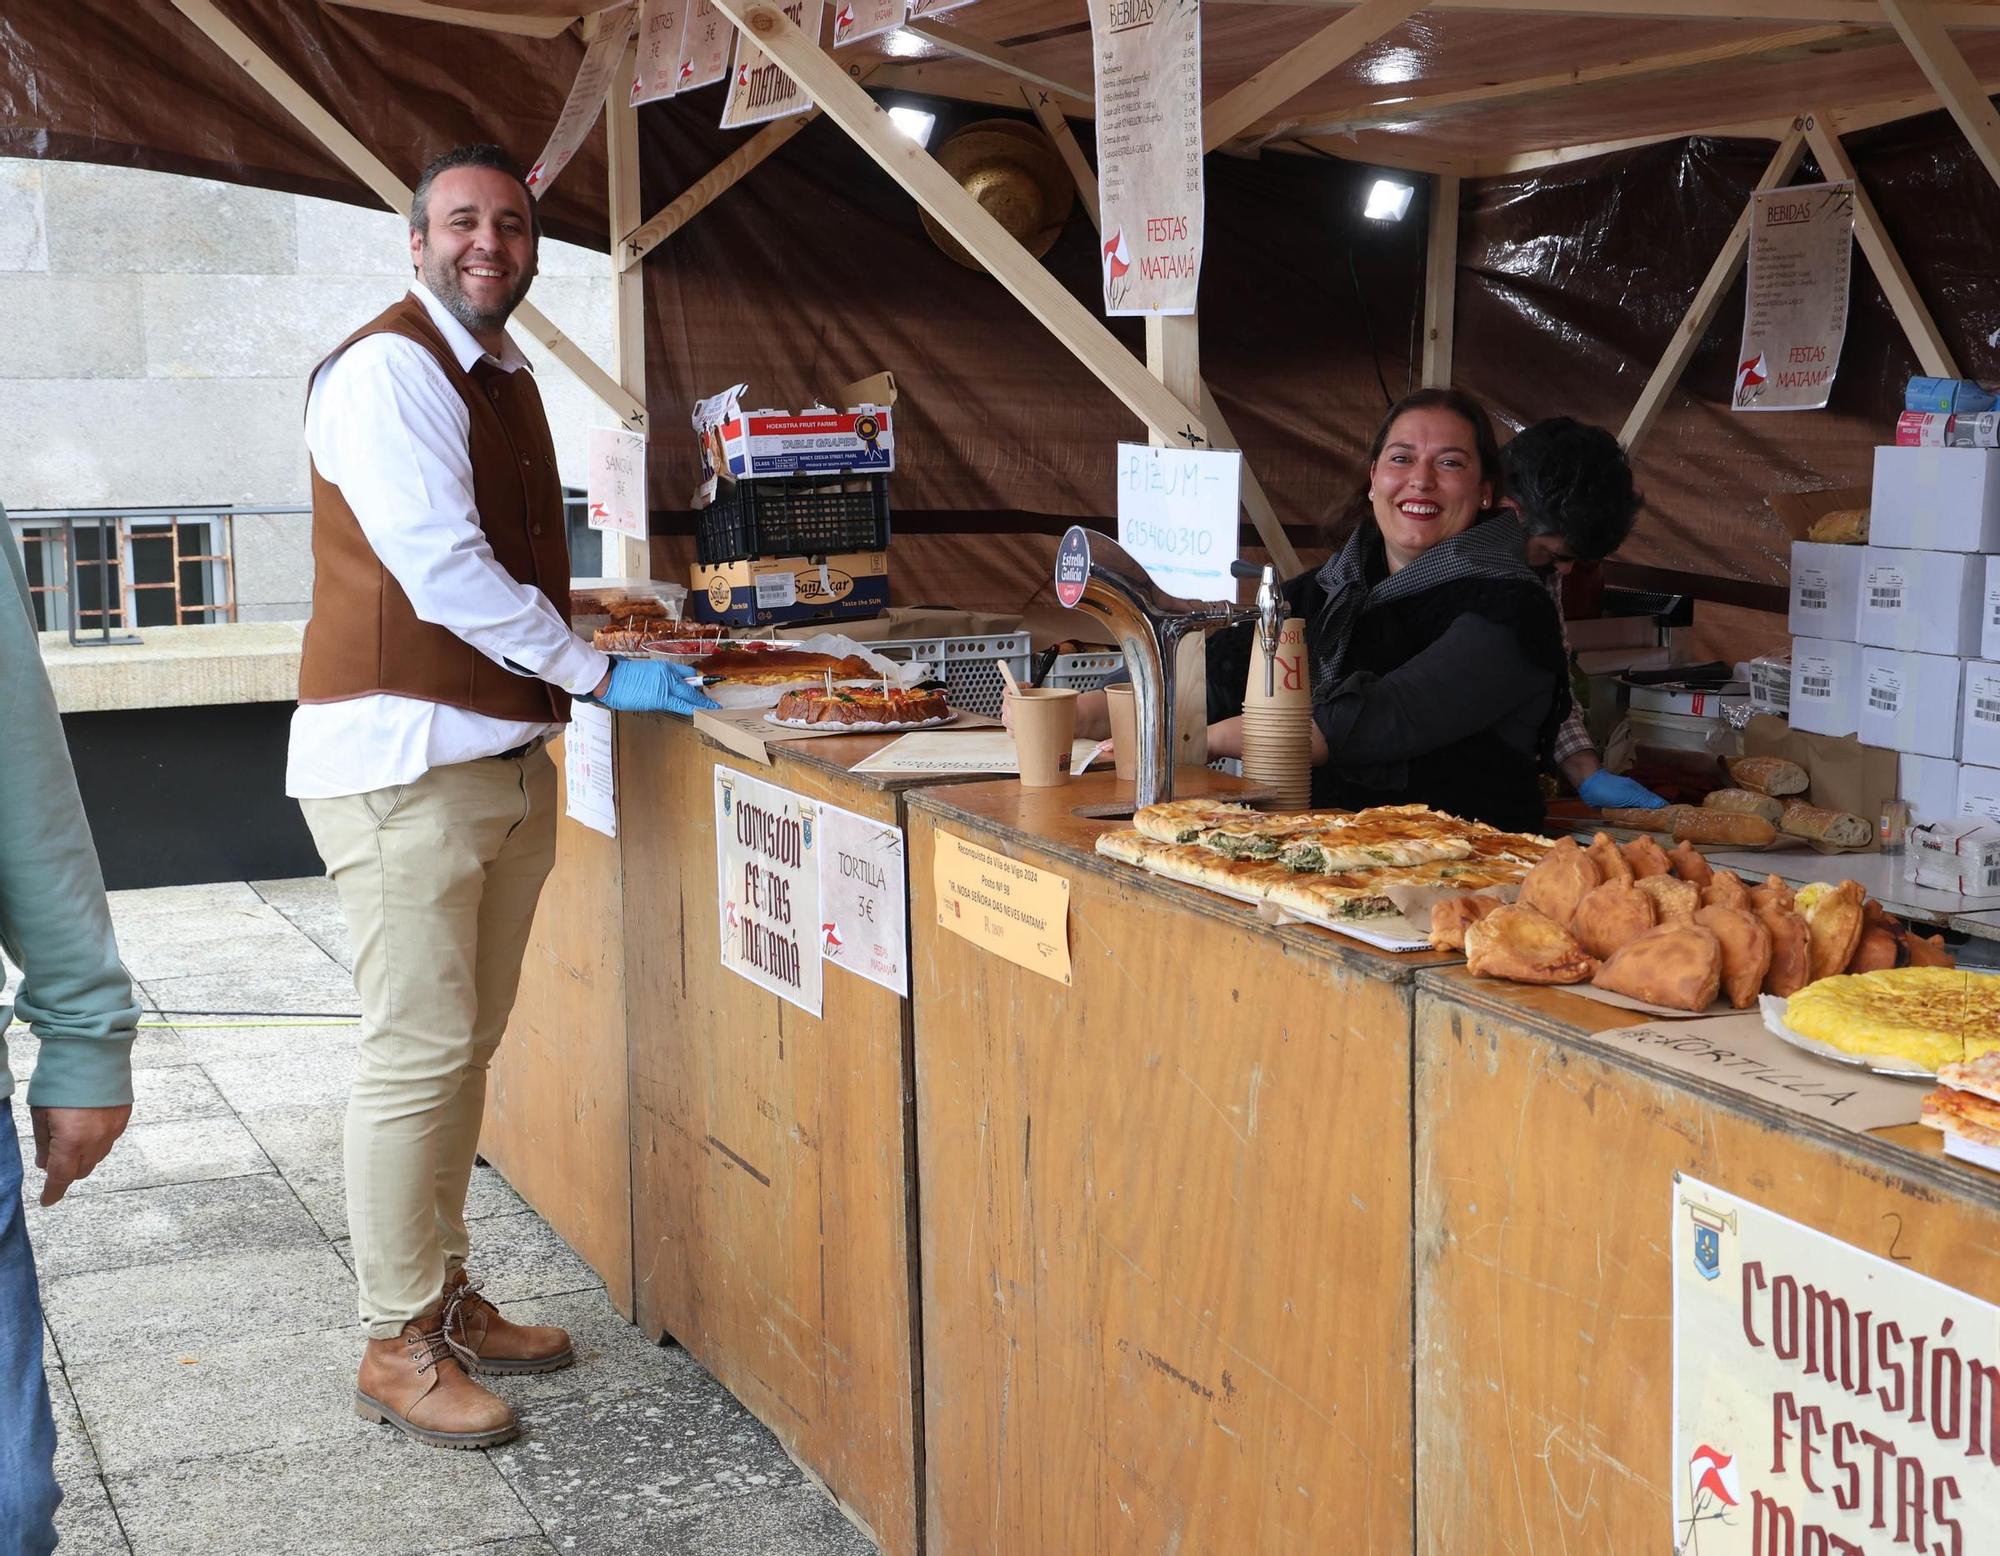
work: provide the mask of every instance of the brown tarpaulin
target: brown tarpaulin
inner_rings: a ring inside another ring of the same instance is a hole
[[[681,429],[691,399],[743,379],[754,403],[789,404],[885,365],[903,386],[896,503],[907,532],[1043,530],[1109,510],[1111,446],[1139,425],[992,280],[954,265],[929,244],[910,201],[829,123],[819,121],[647,259],[653,504],[683,530],[694,455]],[[1614,426],[1622,421],[1769,154],[1765,143],[1693,140],[1465,186],[1459,258],[1457,376],[1514,424],[1560,411]],[[1211,156],[1202,333],[1204,371],[1284,520],[1303,535],[1341,503],[1382,404],[1408,384],[1422,269],[1423,199],[1400,226],[1363,223],[1355,212],[1371,170],[1331,160],[1274,154],[1257,161]],[[0,153],[133,164],[373,204],[372,196],[163,0],[68,0],[0,16]],[[1743,418],[1725,408],[1741,313],[1739,283],[1638,460],[1651,511],[1627,553],[1637,561],[1768,583],[1784,577],[1784,537],[1761,501],[1767,492],[1866,482],[1871,445],[1889,437],[1912,356],[1858,254],[1850,329],[1829,412]],[[539,41],[334,7],[221,0],[224,11],[407,182],[435,151],[464,139],[497,139],[526,160],[541,147],[582,53],[575,34]],[[2000,306],[1986,277],[1990,234],[2000,229],[2000,193],[1943,114],[1853,137],[1848,149],[1964,371],[1994,374]],[[645,210],[657,209],[743,138],[714,128],[720,94],[708,91],[641,110]],[[545,199],[544,216],[554,235],[604,247],[604,158],[598,130]],[[1046,263],[1089,306],[1098,301],[1093,235],[1079,211]],[[986,111],[940,102],[939,136]],[[1136,327],[1112,328],[1136,350]]]

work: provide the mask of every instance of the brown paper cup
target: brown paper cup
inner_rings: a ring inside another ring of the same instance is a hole
[[[1134,690],[1128,683],[1105,688],[1116,775],[1122,781],[1135,780],[1137,772],[1137,748],[1136,707]]]
[[[1303,809],[1309,804],[1311,785],[1311,712],[1309,700],[1299,699],[1288,705],[1246,705],[1242,725],[1242,767],[1244,778],[1271,788],[1278,804],[1287,809]],[[1253,685],[1261,686],[1261,669],[1254,666],[1250,677]]]
[[[1026,687],[1005,694],[1008,724],[1017,750],[1020,783],[1024,786],[1047,787],[1069,783],[1078,695],[1077,691]]]
[[[1266,694],[1266,667],[1261,645],[1253,636],[1244,697],[1244,708],[1246,715],[1254,709],[1271,708],[1287,709],[1309,707],[1311,694],[1304,637],[1304,621],[1300,618],[1288,618],[1280,632],[1276,656],[1271,667],[1270,693]]]

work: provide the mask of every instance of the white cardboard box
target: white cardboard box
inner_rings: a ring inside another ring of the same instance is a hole
[[[1963,665],[1961,712],[1961,757],[1963,761],[1981,766],[2000,767],[2000,663],[1970,659]]]
[[[1961,693],[1961,662],[1955,658],[1874,647],[1861,648],[1858,731],[1862,743],[1906,753],[1952,759],[1958,758]]]
[[[2000,449],[1883,446],[1875,452],[1870,524],[1870,541],[1879,546],[1969,552],[2000,551]]]
[[[1862,572],[1868,547],[1795,541],[1792,547],[1790,596],[1788,627],[1792,635],[1840,641],[1860,641],[1858,633]]]
[[[1839,737],[1857,733],[1860,700],[1859,657],[1862,651],[1854,642],[1797,637],[1793,640],[1790,724],[1796,730]]]
[[[1979,652],[1986,558],[1962,552],[1888,548],[1872,545],[1865,548],[1860,578],[1857,640],[1864,644],[1959,657]]]
[[[1966,765],[1961,767],[1958,812],[1961,817],[1985,817],[2000,820],[2000,769]]]
[[[1961,764],[1953,760],[1903,753],[1899,758],[1899,797],[1909,805],[1914,824],[1952,820],[1959,812]]]
[[[1988,556],[1985,561],[1985,589],[1982,612],[1982,629],[1979,653],[1982,658],[1991,661],[2000,661],[2000,556]]]

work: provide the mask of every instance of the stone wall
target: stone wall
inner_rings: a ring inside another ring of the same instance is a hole
[[[10,510],[188,503],[296,505],[307,500],[307,465],[301,432],[306,372],[332,345],[401,294],[409,279],[406,224],[399,215],[191,178],[88,164],[0,159],[0,427],[0,499]],[[311,572],[304,516],[259,516],[237,522],[237,592],[243,619],[291,620],[305,616]],[[532,299],[595,359],[609,366],[611,286],[606,255],[545,241]],[[612,415],[537,345],[523,338],[549,411],[565,482],[582,485],[587,427],[612,424]]]

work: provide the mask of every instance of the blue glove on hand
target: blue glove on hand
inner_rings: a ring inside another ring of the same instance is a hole
[[[1662,798],[1635,781],[1600,769],[1589,776],[1579,787],[1579,797],[1587,804],[1600,810],[1614,808],[1647,809],[1662,808],[1666,803]]]
[[[613,661],[609,682],[602,696],[588,699],[614,711],[691,713],[697,710],[718,708],[719,704],[688,683],[688,671],[682,667],[655,660],[620,660]]]

